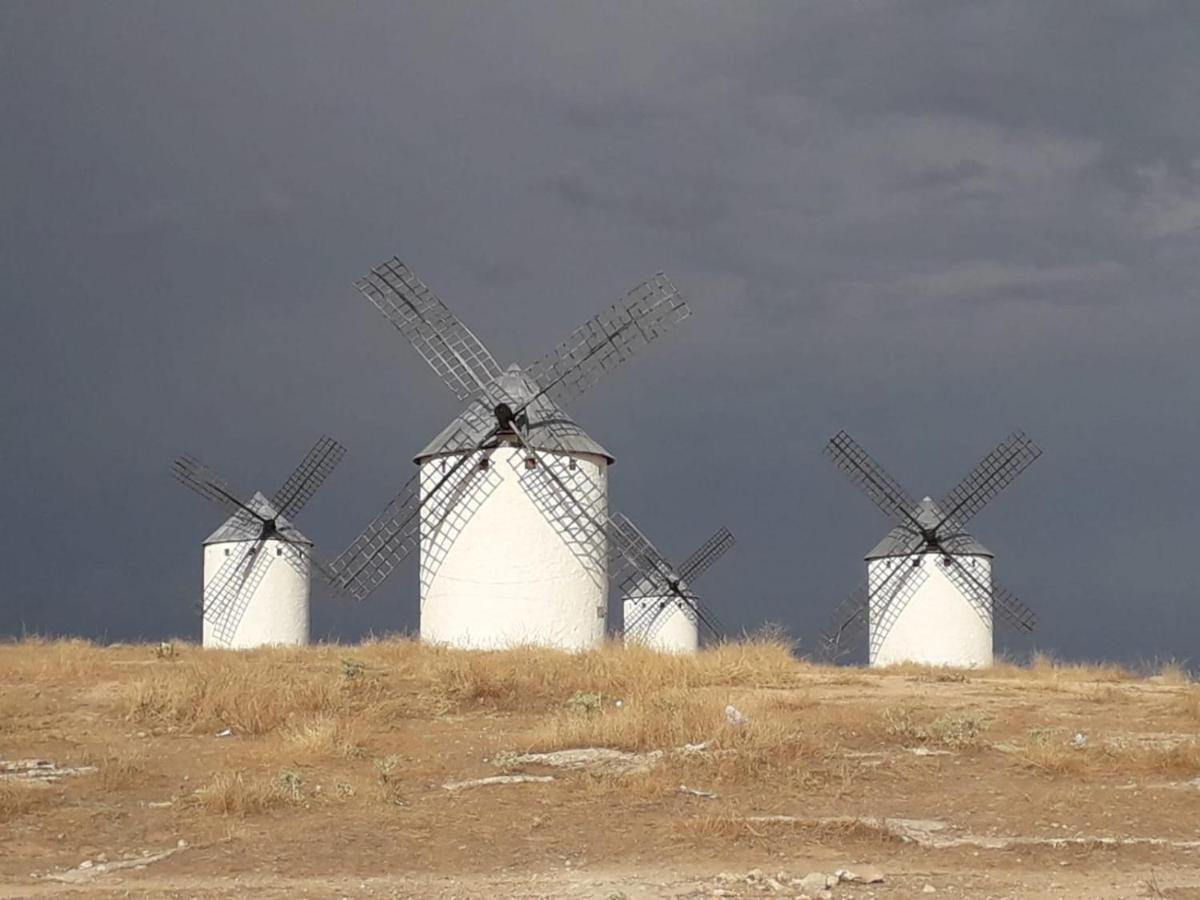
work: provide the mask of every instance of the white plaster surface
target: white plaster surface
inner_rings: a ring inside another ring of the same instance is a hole
[[[660,651],[676,653],[694,653],[699,649],[699,625],[694,621],[672,600],[666,600],[666,606],[654,612],[643,612],[649,607],[659,607],[666,598],[637,598],[624,600],[623,607],[626,643],[641,644]],[[637,623],[634,628],[630,629],[631,623]]]
[[[307,558],[301,563],[304,573],[300,573],[284,558],[277,555],[251,597],[239,596],[239,604],[246,603],[245,609],[231,642],[227,645],[217,639],[215,626],[203,618],[203,646],[228,646],[243,649],[267,645],[306,645],[309,641],[309,619],[310,577]],[[231,556],[242,553],[249,542],[231,541],[204,545],[204,583],[208,584],[226,560],[226,549]],[[260,552],[275,555],[286,546],[280,542],[268,539]]]
[[[575,651],[598,647],[605,640],[607,595],[607,541],[603,531],[582,535],[568,543],[546,516],[566,515],[569,511],[543,469],[525,467],[526,453],[519,447],[504,445],[489,452],[489,468],[472,479],[444,522],[423,514],[421,533],[421,594],[420,631],[422,640],[464,648],[497,649],[529,644]],[[548,464],[577,497],[586,498],[589,513],[602,523],[607,511],[607,461],[599,455],[539,452],[540,461]],[[423,502],[457,456],[423,459],[420,470]],[[437,502],[422,507],[437,512]]]
[[[969,668],[991,666],[993,661],[993,630],[991,616],[985,621],[944,572],[940,554],[926,554],[920,558],[921,567],[927,577],[909,599],[881,642],[871,639],[870,666],[885,666],[904,662]],[[957,560],[970,570],[981,583],[991,587],[991,560],[982,556],[955,556]],[[882,624],[884,602],[896,589],[889,584],[879,595],[871,598],[869,629],[873,639]],[[911,565],[894,557],[868,561],[869,581],[874,585],[894,564]]]

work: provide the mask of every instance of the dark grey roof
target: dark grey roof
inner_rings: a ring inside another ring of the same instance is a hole
[[[914,542],[913,529],[896,527],[864,558],[870,560],[907,555]],[[992,553],[969,534],[960,531],[944,538],[942,542],[944,547],[954,555],[993,557]],[[932,528],[938,524],[944,515],[936,502],[926,496],[913,511],[913,515],[922,526]]]
[[[227,542],[252,541],[257,539],[261,532],[260,523],[242,511],[234,514],[203,541],[204,545]],[[312,546],[312,541],[305,536],[287,519],[278,515],[268,499],[260,492],[256,492],[245,504],[264,517],[276,519],[276,528],[290,541]]]
[[[587,453],[605,457],[610,464],[616,460],[607,450],[592,438],[559,407],[545,395],[537,396],[539,388],[517,365],[512,365],[493,382],[494,393],[507,398],[512,405],[519,406],[534,398],[524,410],[530,422],[524,437],[535,450]],[[427,458],[474,448],[496,423],[490,412],[482,412],[484,406],[477,402],[471,404],[413,458],[418,463]]]

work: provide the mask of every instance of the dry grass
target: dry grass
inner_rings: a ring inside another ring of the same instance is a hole
[[[218,773],[209,784],[195,792],[191,799],[194,807],[211,814],[241,817],[261,813],[274,808],[288,805],[296,801],[297,782],[283,774],[271,776],[240,771]]]
[[[1200,772],[1200,741],[1187,737],[1178,739],[1149,742],[1128,742],[1116,739],[1101,742],[1087,741],[1078,745],[1073,740],[1074,736],[1058,729],[1042,728],[1030,730],[1027,738],[1018,748],[1017,755],[1023,764],[1038,771],[1053,775],[1134,775],[1148,773],[1194,775]]]
[[[781,686],[795,683],[810,667],[792,658],[785,643],[726,644],[692,657],[658,654],[645,649],[614,646],[576,655],[532,647],[502,652],[453,651],[405,639],[363,644],[349,658],[337,647],[310,648],[305,651],[270,649],[242,652],[176,650],[180,661],[157,665],[151,674],[123,687],[127,715],[133,720],[195,733],[231,727],[238,734],[262,734],[282,728],[298,716],[370,715],[374,719],[434,715],[481,708],[505,711],[539,711],[559,705],[575,693],[594,693],[605,698],[716,686]]]
[[[26,784],[15,781],[0,781],[0,822],[6,822],[40,808],[53,804],[57,798],[55,792],[43,785]]]
[[[982,736],[988,724],[988,719],[977,711],[963,710],[945,713],[932,718],[923,716],[906,705],[884,709],[882,716],[882,730],[885,735],[907,746],[918,745],[933,745],[955,750],[976,749],[986,745]]]
[[[284,751],[291,759],[311,760],[359,758],[364,755],[363,742],[363,728],[357,721],[325,714],[319,714],[288,722],[280,731]]]
[[[202,732],[231,728],[238,734],[262,734],[284,725],[294,715],[323,713],[333,709],[339,692],[336,680],[327,674],[271,664],[271,652],[256,651],[244,656],[219,652],[196,662],[173,665],[147,678],[138,680],[125,687],[127,714],[134,721],[173,726],[189,732]]]
[[[1200,687],[1191,687],[1178,695],[1173,704],[1173,710],[1192,723],[1200,723]]]
[[[1138,680],[1139,676],[1130,669],[1114,663],[1078,662],[1067,662],[1059,660],[1043,651],[1034,654],[1028,665],[1023,666],[1001,659],[991,668],[980,672],[995,677],[1032,681],[1044,686],[1090,682],[1112,683]]]
[[[142,756],[127,756],[112,754],[97,756],[87,755],[84,764],[96,767],[95,780],[105,792],[114,792],[128,789],[137,785],[146,772],[146,762]]]
[[[1050,775],[1080,774],[1089,768],[1092,762],[1091,755],[1072,745],[1070,737],[1053,729],[1034,729],[1029,732],[1027,739],[1020,747],[1016,756],[1025,766]]]

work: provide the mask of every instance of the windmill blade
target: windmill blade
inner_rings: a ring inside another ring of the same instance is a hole
[[[300,575],[306,577],[315,571],[322,580],[340,591],[340,587],[332,571],[317,559],[310,544],[298,541],[288,535],[286,529],[275,533],[270,539],[279,543],[279,555]]]
[[[385,507],[328,567],[334,587],[357,600],[364,600],[383,583],[393,570],[419,547],[422,515],[434,517],[444,516],[448,507],[461,492],[461,483],[474,475],[480,449],[491,442],[497,431],[493,428],[469,450],[445,457],[447,464],[444,472],[422,492],[422,471],[412,476]],[[441,445],[447,447],[458,446],[466,437],[461,427],[449,434]]]
[[[620,301],[582,325],[544,357],[525,369],[552,402],[560,403],[587,391],[609,370],[628,360],[644,347],[672,329],[691,314],[686,301],[666,276],[660,273],[633,289]]]
[[[998,614],[1003,621],[1017,631],[1032,632],[1037,625],[1037,615],[1012,592],[1000,586],[992,578],[990,586],[953,556],[942,558],[949,561],[945,569],[947,576],[982,617],[981,609],[988,611],[984,622],[991,622],[993,615]]]
[[[622,596],[640,593],[644,596],[663,595],[686,605],[699,622],[715,637],[719,638],[725,627],[716,616],[686,584],[655,545],[621,512],[610,517],[610,540],[615,543],[623,558],[629,561],[634,568],[621,585]]]
[[[1031,632],[1035,629],[1038,619],[1036,613],[1019,599],[1009,590],[997,584],[993,578],[992,585],[994,610],[1007,625],[1018,631]]]
[[[869,616],[870,650],[873,656],[878,653],[891,630],[921,586],[927,581],[928,574],[922,564],[924,553],[914,552],[907,556],[898,558],[898,562],[883,575],[871,578]]]
[[[991,626],[993,622],[993,590],[973,573],[953,554],[940,557],[945,575],[955,586],[985,624]]]
[[[895,524],[921,528],[913,513],[917,505],[899,483],[894,479],[856,442],[845,431],[841,431],[826,445],[824,453],[847,479],[861,488],[868,498]]]
[[[821,636],[821,656],[831,662],[835,662],[840,658],[856,651],[868,633],[869,593],[866,579],[835,608],[830,618],[831,625]]]
[[[821,636],[821,656],[832,662],[857,650],[867,638],[872,597],[882,590],[886,590],[894,577],[903,574],[903,566],[892,567],[884,578],[865,577],[853,591],[831,613],[829,626]],[[914,537],[911,544],[902,550],[905,554],[905,558],[911,561],[913,555],[920,545],[919,539]]]
[[[172,476],[199,495],[231,514],[246,516],[248,522],[263,522],[266,518],[238,498],[246,495],[239,492],[213,470],[190,455],[184,455],[177,458],[172,464]]]
[[[323,435],[317,442],[272,498],[271,503],[277,514],[289,518],[295,516],[309,501],[316,491],[339,463],[346,452],[346,448],[328,435]]]
[[[1019,431],[1009,436],[985,457],[941,502],[940,508],[943,512],[943,519],[938,525],[939,530],[944,523],[951,523],[956,530],[972,518],[989,502],[1010,484],[1041,455],[1042,451],[1027,435]]]
[[[412,476],[378,516],[374,518],[340,555],[328,565],[340,590],[357,600],[364,600],[419,546],[420,473]]]
[[[374,304],[444,381],[458,399],[465,400],[501,375],[501,369],[485,346],[407,266],[395,256],[379,265],[355,284],[355,288]]]
[[[221,645],[230,646],[247,609],[273,562],[275,555],[264,552],[264,544],[260,540],[246,548],[241,554],[229,557],[237,562],[233,565],[224,564],[209,584],[205,585],[204,616],[214,627],[214,637]]]
[[[732,533],[727,528],[722,527],[688,558],[678,569],[681,580],[692,583],[710,567],[733,546],[736,541]]]

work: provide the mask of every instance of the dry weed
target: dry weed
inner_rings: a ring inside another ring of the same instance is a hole
[[[363,755],[362,729],[358,722],[326,714],[317,714],[288,722],[281,730],[281,738],[285,751],[293,758],[304,760],[320,760],[334,758],[357,758]]]
[[[86,755],[85,764],[96,767],[95,780],[105,792],[114,792],[127,789],[136,785],[145,774],[145,759],[139,755],[127,756],[108,754],[110,755]]]
[[[1178,695],[1173,704],[1173,710],[1192,722],[1200,723],[1200,687],[1191,687]]]
[[[218,773],[209,784],[195,792],[191,801],[198,808],[211,814],[242,817],[256,814],[294,802],[297,783],[288,784],[286,773],[272,777],[261,774],[253,774],[240,771]]]
[[[16,781],[0,781],[0,822],[9,821],[34,810],[50,805],[57,799],[57,795],[50,789],[43,785],[24,784]]]
[[[1038,728],[1030,730],[1024,743],[1020,747],[1017,754],[1018,759],[1027,766],[1042,772],[1055,775],[1070,774],[1079,774],[1090,767],[1090,754],[1072,744],[1065,734],[1053,729]]]
[[[128,715],[132,719],[170,724],[192,732],[232,728],[237,734],[261,734],[279,727],[295,714],[320,713],[332,710],[339,696],[338,684],[334,678],[324,672],[309,672],[293,667],[269,664],[270,652],[253,651],[243,656],[230,652],[215,653],[193,663],[174,665],[124,687]]]
[[[943,714],[931,720],[924,719],[909,707],[900,706],[885,709],[882,717],[884,734],[906,745],[935,745],[957,750],[977,749],[983,745],[982,735],[988,723],[988,719],[976,711],[962,710]]]

